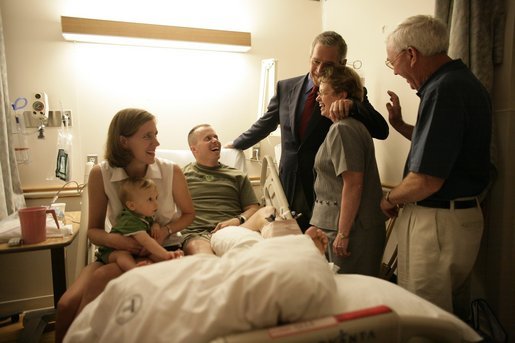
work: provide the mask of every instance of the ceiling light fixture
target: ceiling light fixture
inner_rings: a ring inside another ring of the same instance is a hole
[[[115,21],[61,16],[62,33],[65,40],[95,43],[161,47],[238,52],[248,52],[251,47],[251,32],[230,31],[184,27]]]

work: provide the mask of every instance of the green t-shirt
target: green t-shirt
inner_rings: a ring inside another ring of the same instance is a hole
[[[257,198],[252,188],[250,181],[245,173],[240,170],[221,164],[215,167],[205,167],[194,162],[187,165],[182,169],[185,176],[195,209],[195,218],[192,224],[186,229],[181,232],[184,233],[211,231],[215,227],[217,223],[237,216],[242,213],[244,208],[253,204],[258,204]]]
[[[154,221],[152,217],[142,217],[138,215],[126,208],[125,207],[117,218],[115,227],[114,225],[110,232],[113,233],[118,233],[127,236],[129,236],[141,231],[149,231]],[[96,255],[97,259],[101,261],[106,264],[109,263],[108,259],[111,252],[116,250],[108,247],[99,246]]]
[[[136,233],[140,231],[149,231],[154,221],[152,217],[142,217],[133,212],[126,208],[124,208],[120,214],[117,219],[116,224],[111,230],[112,233],[119,233],[128,236]]]

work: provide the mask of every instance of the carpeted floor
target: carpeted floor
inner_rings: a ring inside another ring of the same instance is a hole
[[[21,335],[23,328],[23,315],[21,315],[18,321],[13,323],[11,322],[10,318],[4,318],[0,320],[0,343],[13,343],[18,342],[18,339]],[[46,331],[41,338],[40,343],[54,343],[55,339],[53,338],[55,337],[52,324],[48,326]]]

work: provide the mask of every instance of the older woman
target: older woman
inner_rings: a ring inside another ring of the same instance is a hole
[[[374,147],[371,137],[365,126],[356,119],[350,117],[333,123],[324,141],[317,152],[314,168],[316,173],[316,178],[314,186],[316,197],[310,224],[323,230],[329,236],[329,259],[340,267],[339,273],[356,273],[374,276],[379,274],[385,241],[385,218],[380,208],[382,192],[375,156]],[[347,98],[360,100],[363,96],[363,89],[359,76],[350,68],[343,66],[326,67],[319,77],[320,89],[317,97],[322,115],[331,119],[329,112],[330,106],[334,101]]]

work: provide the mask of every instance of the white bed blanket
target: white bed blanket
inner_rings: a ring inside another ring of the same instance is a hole
[[[134,269],[111,282],[101,296],[86,307],[70,328],[66,337],[67,342],[206,342],[219,336],[273,326],[278,324],[316,318],[334,313],[334,301],[336,294],[336,285],[334,277],[325,260],[308,237],[300,235],[261,240],[250,238],[247,247],[230,245],[225,246],[232,251],[221,257],[205,255],[188,256],[178,260],[158,263],[153,265]],[[230,232],[225,229],[219,232]]]
[[[280,323],[295,322],[382,305],[390,307],[402,318],[415,317],[438,318],[453,324],[465,342],[474,342],[482,340],[470,327],[453,315],[392,283],[373,277],[358,275],[333,275],[311,240],[304,235],[265,239],[258,234],[239,227],[228,227],[216,233],[212,238],[213,250],[220,256],[198,255],[135,269],[110,283],[105,292],[85,309],[72,325],[66,337],[65,342],[207,342],[215,338],[256,329],[272,327]]]

